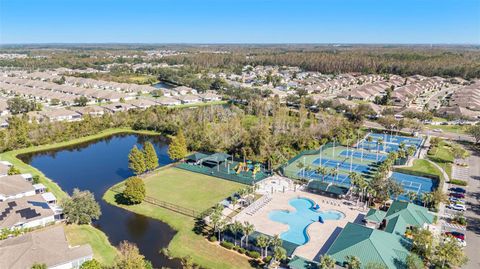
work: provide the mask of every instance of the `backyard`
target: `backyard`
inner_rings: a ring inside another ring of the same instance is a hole
[[[90,244],[93,250],[94,258],[103,264],[109,266],[113,265],[117,252],[116,248],[110,245],[107,237],[104,233],[97,229],[89,225],[65,225],[65,230],[66,236],[68,241],[71,246],[75,246],[85,244]]]
[[[143,203],[138,205],[126,206],[116,203],[115,198],[116,193],[109,189],[103,197],[105,201],[112,204],[143,215],[158,219],[166,223],[178,232],[169,244],[168,248],[170,255],[174,257],[180,257],[191,256],[194,262],[206,268],[251,268],[248,259],[215,244],[211,243],[203,236],[194,232],[195,224],[195,219],[171,211],[148,203]],[[223,199],[230,196],[235,191],[245,186],[241,184],[179,169],[166,167],[145,179],[147,195],[160,200],[201,211],[210,208]]]

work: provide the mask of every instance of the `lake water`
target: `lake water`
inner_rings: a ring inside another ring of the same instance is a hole
[[[102,214],[99,220],[93,224],[106,234],[113,245],[118,245],[121,241],[126,240],[135,243],[139,248],[141,253],[158,268],[163,266],[173,268],[180,268],[178,260],[170,260],[161,254],[159,254],[159,250],[167,246],[176,232],[163,222],[140,215],[131,212],[111,205],[102,200],[102,196],[109,187],[133,175],[128,168],[128,153],[134,145],[140,145],[147,141],[152,142],[156,149],[160,165],[165,165],[171,162],[167,154],[168,144],[159,136],[147,136],[131,134],[123,134],[85,143],[79,144],[65,148],[19,156],[23,161],[37,168],[54,181],[65,191],[71,194],[74,188],[91,191],[100,205]]]
[[[163,89],[171,89],[176,87],[177,86],[166,82],[161,81],[161,82],[151,85],[156,88]]]

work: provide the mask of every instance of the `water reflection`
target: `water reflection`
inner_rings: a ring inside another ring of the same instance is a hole
[[[146,141],[152,142],[158,155],[160,165],[165,165],[171,162],[167,154],[168,145],[162,136],[150,136],[130,134],[121,134],[58,149],[33,153],[19,156],[23,161],[35,167],[41,171],[48,177],[59,184],[61,188],[71,194],[74,188],[91,191],[99,203],[102,211],[102,216],[93,224],[106,234],[113,245],[118,245],[122,240],[127,240],[136,244],[144,256],[152,262],[155,267],[161,267],[180,268],[178,260],[170,260],[158,253],[160,249],[168,246],[175,233],[169,226],[164,223],[108,204],[102,200],[103,193],[113,185],[134,174],[128,169],[128,153],[134,145],[140,146]]]

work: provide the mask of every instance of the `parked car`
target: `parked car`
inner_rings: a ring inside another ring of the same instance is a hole
[[[463,200],[459,198],[454,197],[450,197],[449,200],[451,202],[465,204],[465,200]]]
[[[445,232],[445,235],[450,236],[452,236],[461,240],[465,240],[465,234],[464,234],[460,232],[455,231],[451,231],[449,232]]]
[[[455,188],[450,188],[449,190],[457,193],[461,193],[465,194],[466,192],[466,190],[462,188],[458,187],[453,187]]]
[[[459,204],[453,204],[453,203],[449,205],[448,208],[459,211],[466,211],[466,209],[465,205]]]
[[[450,193],[449,196],[457,198],[463,198],[461,199],[465,198],[465,195],[461,193]]]
[[[458,245],[463,248],[464,246],[465,248],[467,244],[465,240],[462,240],[458,238],[452,237],[447,237],[446,236],[445,241],[455,240],[455,243],[456,241]]]

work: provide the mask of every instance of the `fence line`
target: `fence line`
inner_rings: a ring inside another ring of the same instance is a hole
[[[201,212],[196,211],[196,210],[177,205],[169,202],[159,200],[155,198],[147,196],[142,200],[145,202],[153,205],[158,206],[177,213],[190,217],[196,218],[200,216]],[[122,193],[122,183],[111,188],[112,191],[116,193]]]

